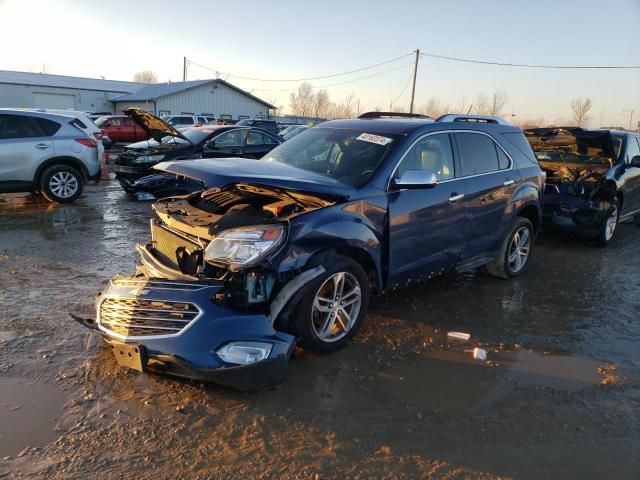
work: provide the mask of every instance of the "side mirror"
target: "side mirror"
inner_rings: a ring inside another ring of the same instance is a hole
[[[204,150],[211,150],[215,148],[215,142],[214,140],[210,140],[206,142],[203,147]]]
[[[437,180],[436,176],[433,172],[421,170],[407,170],[400,178],[393,181],[393,186],[399,189],[409,189],[432,188],[437,185]]]
[[[628,164],[632,167],[635,167],[640,168],[640,155],[635,155],[637,156],[632,157],[630,163]]]

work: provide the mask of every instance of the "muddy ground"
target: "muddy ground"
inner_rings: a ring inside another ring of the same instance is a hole
[[[0,196],[0,478],[215,478],[297,479],[398,478],[640,479],[640,228],[623,224],[612,247],[600,250],[575,238],[545,234],[538,240],[529,274],[510,283],[479,273],[453,274],[375,300],[361,333],[349,347],[326,357],[299,353],[290,364],[288,382],[273,390],[251,393],[137,373],[120,369],[99,338],[71,320],[68,311],[92,316],[94,297],[113,274],[132,271],[135,262],[134,243],[147,240],[150,204],[127,202],[115,183],[90,187],[74,205],[54,206],[32,196]],[[471,342],[446,341],[447,330],[471,332]],[[490,351],[486,363],[472,359],[468,350],[479,345]]]

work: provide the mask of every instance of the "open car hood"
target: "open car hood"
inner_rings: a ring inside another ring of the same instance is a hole
[[[155,165],[154,169],[190,178],[201,182],[204,188],[221,187],[238,183],[246,183],[255,185],[270,186],[279,188],[330,196],[348,198],[355,192],[355,188],[327,176],[304,170],[281,163],[239,158],[225,158],[221,159],[188,160],[163,162]]]
[[[152,114],[138,108],[131,107],[126,109],[125,109],[123,113],[133,120],[141,128],[147,132],[150,136],[152,138],[158,142],[160,142],[163,137],[170,136],[184,139],[190,144],[192,143],[177,130],[166,122]]]
[[[615,153],[613,139],[609,130],[586,130],[579,127],[551,127],[549,128],[537,128],[525,129],[524,132],[534,152],[561,152],[590,157],[597,157],[603,159],[603,164],[615,161]]]

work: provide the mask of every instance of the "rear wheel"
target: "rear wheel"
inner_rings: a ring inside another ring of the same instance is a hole
[[[613,239],[616,232],[619,218],[619,203],[617,199],[613,201],[612,205],[607,213],[606,219],[603,224],[597,238],[598,243],[603,246],[607,246]]]
[[[83,179],[81,174],[75,168],[65,165],[55,165],[45,170],[41,176],[39,189],[44,197],[48,200],[55,203],[70,203],[76,200],[81,194],[83,190]]]
[[[303,348],[318,353],[330,352],[338,349],[348,342],[358,331],[366,314],[370,293],[370,288],[367,276],[360,264],[348,257],[339,257],[338,262],[304,287],[298,303],[292,313],[293,328],[300,344]]]
[[[505,279],[509,279],[522,274],[528,269],[528,261],[532,252],[534,237],[534,230],[533,225],[530,220],[522,217],[518,217],[517,221],[503,242],[498,257],[491,263],[486,266],[489,273],[497,277]]]

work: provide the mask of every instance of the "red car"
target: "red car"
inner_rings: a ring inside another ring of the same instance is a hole
[[[122,115],[111,115],[101,117],[94,122],[113,143],[120,142],[124,142],[128,143],[141,141],[150,138],[147,132],[126,116]]]

